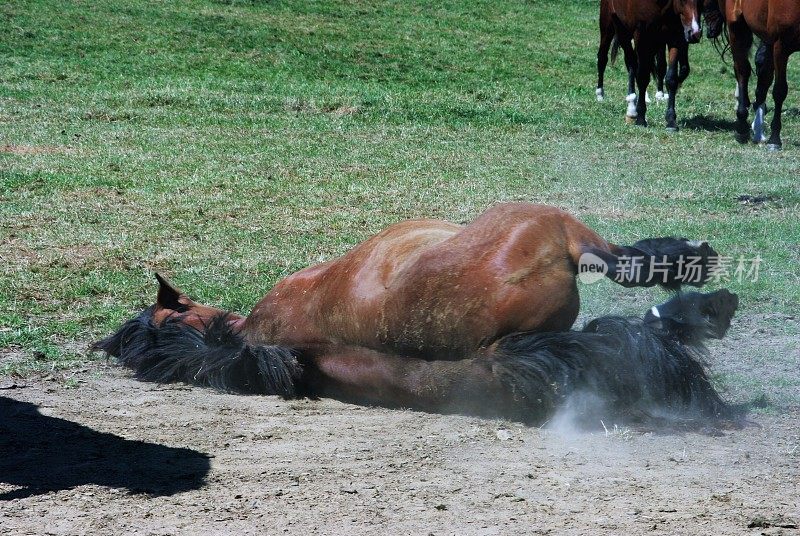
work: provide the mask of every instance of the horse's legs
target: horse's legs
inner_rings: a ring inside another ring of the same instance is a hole
[[[637,61],[637,71],[636,76],[639,93],[636,103],[636,124],[640,126],[647,126],[646,115],[647,106],[645,97],[651,76],[653,61],[652,41],[650,36],[643,36],[643,30],[636,33],[636,42],[635,46]]]
[[[773,92],[774,106],[770,137],[767,145],[770,150],[780,150],[782,146],[780,134],[782,126],[781,114],[784,101],[788,93],[787,72],[788,55],[786,51],[782,39],[777,39],[773,46],[773,60],[775,81],[774,82]]]
[[[352,403],[411,408],[442,413],[456,413],[541,424],[561,406],[572,403],[586,417],[622,416],[639,414],[637,407],[645,411],[665,406],[672,410],[699,410],[711,417],[726,417],[727,407],[710,385],[701,365],[686,346],[700,344],[709,336],[722,337],[736,308],[736,298],[725,290],[711,295],[690,294],[696,296],[680,304],[669,303],[656,308],[665,312],[663,322],[646,317],[644,322],[613,317],[601,317],[590,322],[581,332],[515,333],[502,338],[470,359],[430,361],[383,353],[359,347],[327,347],[300,353],[303,375],[298,392],[307,396],[328,397]],[[667,305],[692,315],[669,314]]]
[[[752,32],[743,21],[729,25],[729,38],[734,64],[734,68],[737,80],[737,103],[736,114],[737,118],[736,125],[736,138],[741,143],[745,143],[749,140],[750,126],[747,121],[750,103],[748,92],[748,86],[751,69],[748,55],[752,40]]]
[[[312,351],[313,357],[302,358],[306,392],[312,396],[327,397],[358,404],[372,404],[387,407],[401,407],[441,413],[460,413],[493,418],[502,417],[528,422],[541,422],[554,408],[552,386],[535,378],[521,379],[509,378],[502,364],[488,355],[478,355],[472,359],[431,361],[384,353],[360,347],[345,347],[337,346]],[[526,382],[524,389],[535,396],[524,396],[520,391],[520,382]]]
[[[636,77],[637,67],[636,56],[632,49],[629,49],[625,55],[626,68],[628,73],[628,91],[626,100],[635,112],[636,92]],[[651,100],[646,92],[645,97],[646,104],[650,104]],[[635,117],[635,113],[631,113],[629,117]]]
[[[688,78],[690,71],[690,66],[688,56],[688,51],[689,47],[687,42],[684,46],[678,47],[678,86],[682,85],[684,81]]]
[[[601,2],[601,9],[599,21],[600,31],[600,42],[597,55],[597,60],[598,78],[596,90],[596,99],[599,102],[604,100],[604,75],[608,62],[608,55],[615,33],[613,21],[607,7],[606,2]]]
[[[755,115],[752,125],[754,143],[760,143],[767,140],[764,134],[764,118],[766,111],[766,101],[768,90],[773,81],[774,75],[774,68],[772,51],[763,41],[756,52],[755,59],[757,78],[757,85],[753,107]]]
[[[620,37],[618,33],[618,42],[623,50],[625,63],[628,74],[628,85],[626,97],[627,107],[626,116],[630,118],[635,118],[637,114],[636,109],[635,76],[637,69],[637,61],[636,54],[631,44],[630,36]]]
[[[665,45],[663,46],[659,46],[656,55],[656,59],[657,91],[655,96],[657,101],[662,101],[667,99],[669,96],[664,94],[664,86],[667,69],[667,60],[665,52]]]
[[[598,78],[596,90],[596,98],[598,102],[604,101],[604,74],[608,61],[608,53],[610,45],[610,39],[607,43],[601,33],[601,40],[597,55],[597,60]]]
[[[628,74],[628,95],[635,95],[636,87],[635,85],[636,81],[637,62],[635,53],[632,48],[629,46],[624,48],[624,56],[626,67]]]
[[[679,52],[677,47],[670,47],[669,52],[669,62],[666,77],[666,82],[668,90],[668,102],[665,114],[666,126],[667,130],[674,132],[678,130],[676,119],[675,102],[677,90],[679,82],[678,69],[678,64]]]

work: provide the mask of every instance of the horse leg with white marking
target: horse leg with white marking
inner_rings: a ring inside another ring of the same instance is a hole
[[[656,76],[657,90],[655,94],[656,102],[662,102],[667,100],[667,96],[664,92],[664,85],[667,68],[667,60],[664,52],[663,47],[659,46],[659,49],[656,55]]]
[[[767,140],[764,131],[764,118],[766,111],[766,101],[768,90],[772,83],[774,78],[774,71],[772,51],[762,42],[759,47],[755,55],[755,59],[757,78],[757,86],[753,105],[755,116],[752,126],[753,135],[752,139],[754,143],[761,143]]]
[[[623,49],[626,68],[628,75],[627,95],[625,99],[627,104],[626,117],[633,119],[637,117],[636,102],[637,102],[636,87],[637,58],[634,49],[631,47],[630,40],[627,40],[626,44],[619,43]]]
[[[605,96],[604,89],[604,75],[608,62],[608,57],[609,51],[615,38],[615,33],[614,26],[609,7],[608,0],[601,0],[599,23],[600,29],[600,42],[597,55],[598,80],[595,92],[596,98],[598,102],[602,102]]]

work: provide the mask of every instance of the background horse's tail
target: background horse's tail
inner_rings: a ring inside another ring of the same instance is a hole
[[[664,237],[641,240],[630,246],[619,246],[611,244],[607,247],[584,246],[580,250],[580,256],[577,262],[579,274],[592,262],[600,259],[605,276],[626,287],[642,286],[646,287],[658,285],[670,290],[679,290],[683,284],[698,287],[703,286],[713,274],[718,262],[718,255],[706,241],[692,241],[685,238]]]
[[[704,7],[705,7],[703,15],[707,28],[707,35],[720,57],[724,62],[726,53],[730,48],[728,30],[726,22],[726,16],[721,9],[717,0],[706,0]]]
[[[618,55],[620,49],[620,45],[618,37],[615,33],[611,43],[610,58],[611,66],[615,65]]]
[[[612,39],[610,53],[610,62],[613,67],[616,63],[617,59],[621,46],[618,37],[616,33]],[[651,74],[652,78],[657,82],[659,80],[658,65],[658,61],[653,61],[652,63]],[[655,54],[660,54],[663,61],[664,56],[663,51],[658,50]]]
[[[227,313],[211,318],[201,331],[181,321],[177,317],[168,319],[159,326],[153,322],[153,306],[127,322],[115,333],[93,345],[93,349],[101,350],[118,359],[120,364],[135,371],[137,379],[162,383],[181,382],[215,388],[223,391],[247,394],[273,394],[291,398],[297,395],[296,385],[301,373],[301,367],[292,351],[286,348],[274,346],[249,346],[232,328]]]

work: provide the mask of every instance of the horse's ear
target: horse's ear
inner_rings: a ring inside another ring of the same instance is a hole
[[[155,273],[155,277],[159,283],[159,287],[156,304],[163,308],[173,310],[177,312],[184,312],[189,309],[186,304],[180,302],[179,298],[185,294],[171,283],[164,277],[158,273]]]

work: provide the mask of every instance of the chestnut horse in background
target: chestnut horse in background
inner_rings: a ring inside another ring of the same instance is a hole
[[[576,273],[587,257],[607,267],[603,275],[625,286],[662,286],[675,290],[683,284],[702,286],[713,268],[716,254],[707,243],[675,238],[646,239],[629,246],[612,245],[568,213],[549,206],[515,203],[495,205],[467,226],[434,220],[405,221],[391,226],[336,259],[300,271],[280,281],[245,317],[196,303],[161,277],[157,302],[96,346],[136,371],[141,380],[184,381],[237,392],[335,398],[353,402],[512,418],[541,423],[572,393],[588,390],[631,412],[646,413],[654,401],[680,411],[693,408],[710,417],[731,414],[709,383],[695,352],[705,337],[722,337],[739,302],[727,291],[676,299],[666,306],[653,308],[647,321],[611,318],[598,319],[581,332],[569,331],[579,311]],[[660,278],[648,277],[643,269],[655,261],[667,267]],[[693,275],[679,268],[682,258],[695,258],[698,271]]]
[[[768,90],[774,79],[773,97],[774,105],[770,136],[767,142],[770,150],[778,150],[782,148],[781,132],[782,124],[781,116],[784,102],[788,93],[787,68],[789,56],[800,49],[800,3],[796,0],[706,0],[707,15],[706,19],[709,24],[709,37],[716,38],[724,34],[723,29],[727,30],[737,82],[737,98],[736,123],[737,139],[744,144],[748,141],[750,130],[747,119],[750,103],[748,90],[749,78],[752,71],[749,60],[749,52],[753,42],[753,34],[758,35],[767,49],[756,54],[757,74],[757,84],[753,106],[755,113],[753,141],[762,142],[766,98]]]
[[[646,126],[646,95],[655,57],[665,45],[669,50],[665,80],[668,92],[668,103],[665,115],[667,129],[673,131],[677,130],[675,99],[679,84],[688,76],[688,44],[699,42],[702,32],[700,24],[700,0],[609,0],[601,3],[601,32],[604,25],[603,17],[612,19],[617,39],[627,58],[635,58],[635,76],[639,92],[635,101],[635,110],[629,105],[628,116],[635,116],[637,125]],[[683,62],[682,68],[683,72],[679,72],[679,61]],[[608,10],[605,14],[602,10],[603,6]],[[600,70],[600,51],[598,69]],[[633,39],[634,47],[630,47]],[[602,81],[598,80],[599,88]]]

